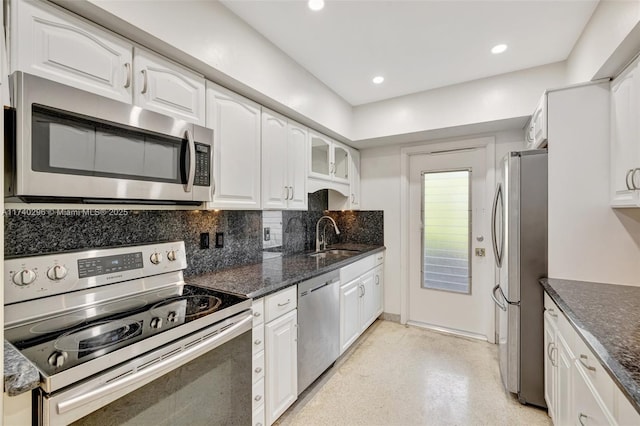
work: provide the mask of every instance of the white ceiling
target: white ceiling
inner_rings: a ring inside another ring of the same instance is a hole
[[[390,1],[370,0],[326,0],[326,7],[320,12],[309,11],[305,0],[220,0],[231,10],[351,104],[358,105],[513,71],[565,60],[597,5],[598,0],[463,1],[401,0]],[[509,49],[501,55],[491,55],[490,48],[499,43],[508,43]],[[384,75],[385,83],[375,86],[370,80],[377,75]]]

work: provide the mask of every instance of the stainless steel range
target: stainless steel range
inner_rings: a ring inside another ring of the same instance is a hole
[[[147,245],[102,249],[9,259],[5,260],[5,338],[20,350],[40,371],[41,383],[37,396],[39,424],[104,424],[107,417],[110,424],[249,424],[251,419],[251,300],[186,284],[182,272],[187,264],[183,241]]]

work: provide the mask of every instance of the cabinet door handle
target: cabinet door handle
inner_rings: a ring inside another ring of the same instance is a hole
[[[259,374],[262,370],[262,368],[260,367],[256,367],[254,371]]]
[[[375,277],[375,284],[378,285],[379,285],[380,278],[377,274]]]
[[[287,301],[281,304],[282,303],[278,303],[277,306],[279,307],[283,307],[287,305],[291,302],[291,299],[287,299]]]
[[[253,313],[254,317],[258,317],[262,314],[260,312],[256,311]]]
[[[129,88],[131,85],[132,73],[131,64],[129,63],[125,63],[124,66],[126,70],[126,74],[124,88]]]
[[[293,200],[294,198],[294,190],[293,186],[289,186],[291,187],[288,187],[290,191],[290,193],[289,200]]]
[[[259,339],[256,339],[254,342],[255,345],[259,345],[263,342]]]
[[[634,169],[629,169],[626,174],[625,179],[625,183],[628,190],[633,190],[634,188],[633,182],[630,183],[630,179],[629,181],[630,175],[631,177],[634,172]]]
[[[288,200],[289,198],[289,190],[287,186],[285,186],[283,187],[284,191],[282,192],[284,192],[283,196],[284,200]]]
[[[555,310],[553,309],[548,309],[549,315],[554,318],[557,318],[558,316],[555,312]]]
[[[588,419],[588,416],[585,414],[581,413],[580,412],[578,416],[578,420],[580,424],[580,425],[585,426],[583,419]]]
[[[635,184],[636,180],[636,173],[639,172],[640,172],[640,168],[635,168],[637,169],[634,169],[631,175],[631,184],[634,190],[636,190],[640,189],[640,186]]]
[[[141,91],[141,94],[143,94],[147,93],[148,87],[148,79],[147,70],[143,69],[141,72],[143,76],[143,87]]]
[[[557,364],[555,358],[555,353],[557,353],[557,348],[555,344],[554,344],[552,348],[551,347],[550,360],[553,367],[557,367]]]
[[[254,399],[255,399],[256,402],[259,402],[262,398],[262,396],[260,395],[256,395]]]
[[[551,347],[553,344],[553,342],[549,342],[547,346],[547,355],[549,359],[550,361],[551,359]]]
[[[588,360],[588,356],[583,354],[581,354],[579,360],[583,367],[590,371],[596,372],[596,368],[587,364],[584,360]]]

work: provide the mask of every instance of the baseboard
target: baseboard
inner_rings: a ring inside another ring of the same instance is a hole
[[[486,336],[482,335],[444,327],[413,321],[408,321],[406,325],[414,326],[431,330],[445,334],[453,335],[458,337],[462,337],[471,339],[483,341],[487,342],[488,340]]]
[[[381,320],[389,321],[393,322],[400,323],[400,318],[401,318],[400,314],[395,314],[383,312],[380,316],[379,318],[383,319]]]

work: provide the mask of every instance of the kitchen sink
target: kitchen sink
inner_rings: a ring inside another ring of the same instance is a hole
[[[356,250],[340,249],[329,249],[321,252],[308,254],[311,257],[321,258],[332,257],[349,257],[354,256],[360,254],[360,251]]]

